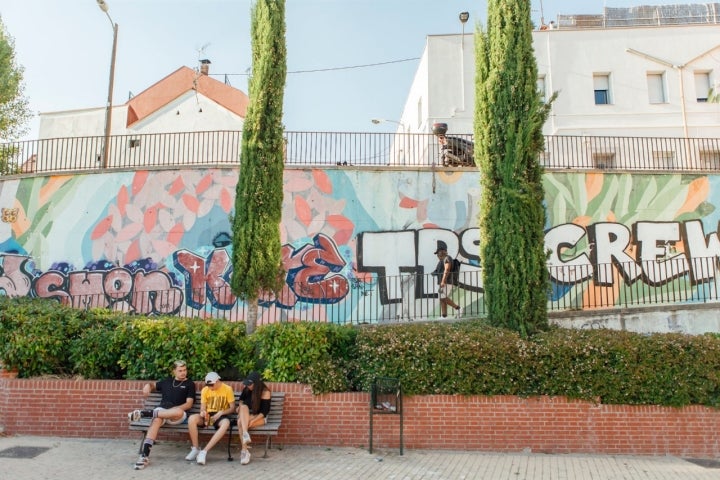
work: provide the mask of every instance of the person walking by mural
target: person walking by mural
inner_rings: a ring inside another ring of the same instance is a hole
[[[462,313],[462,308],[451,299],[454,283],[456,283],[455,278],[458,273],[453,271],[453,259],[447,253],[447,244],[443,241],[437,241],[437,245],[435,253],[438,257],[439,261],[435,269],[432,274],[436,277],[439,284],[439,288],[438,293],[440,301],[441,317],[447,319],[447,308],[449,306],[455,309],[457,318],[461,317]]]
[[[248,431],[251,428],[265,424],[271,407],[271,390],[266,386],[258,372],[251,372],[243,382],[244,387],[239,398],[240,404],[238,407],[238,418],[237,423],[241,446],[241,464],[245,465],[249,463],[250,457],[248,446],[251,442],[251,438]]]
[[[188,431],[192,446],[190,453],[184,459],[188,461],[195,460],[198,465],[205,465],[207,454],[225,434],[232,423],[228,416],[235,412],[235,400],[233,388],[221,381],[221,377],[215,372],[209,372],[205,378],[205,386],[201,391],[201,400],[200,413],[191,415],[188,421]],[[199,436],[198,429],[207,426],[212,426],[217,430],[203,449],[199,448]]]
[[[155,383],[148,383],[144,385],[142,391],[144,396],[148,397],[152,392],[161,392],[161,406],[151,410],[134,410],[128,414],[129,421],[135,422],[142,418],[152,418],[151,423],[147,431],[142,447],[142,451],[134,466],[136,470],[144,469],[149,463],[150,451],[157,437],[160,428],[166,423],[174,425],[181,424],[187,421],[187,412],[193,405],[196,390],[194,382],[189,378],[186,362],[182,360],[176,360],[173,365],[173,375]]]

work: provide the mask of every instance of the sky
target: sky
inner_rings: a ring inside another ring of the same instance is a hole
[[[288,131],[373,132],[395,130],[397,125],[390,122],[371,124],[373,118],[397,120],[401,113],[428,35],[460,33],[464,30],[458,18],[460,12],[470,12],[470,20],[464,27],[467,34],[486,18],[487,0],[286,0],[287,79],[284,102],[284,124]],[[210,59],[210,75],[247,93],[247,73],[251,66],[250,22],[251,0],[106,0],[112,21],[118,24],[118,35],[113,104],[122,104],[133,94],[138,94],[182,66],[197,67],[199,59]],[[7,31],[15,40],[16,61],[24,68],[25,93],[33,113],[106,106],[112,45],[112,23],[93,0],[0,0],[0,15]],[[562,14],[602,13],[604,7],[673,4],[694,2],[651,0],[532,0],[532,19],[538,26],[542,15],[546,23]],[[38,138],[38,123],[36,114],[24,139]]]

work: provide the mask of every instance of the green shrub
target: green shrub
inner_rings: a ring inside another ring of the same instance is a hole
[[[711,335],[654,334],[648,335],[611,330],[577,331],[556,328],[533,338],[537,350],[534,363],[537,367],[537,392],[549,395],[562,395],[578,398],[599,400],[606,404],[650,404],[678,406],[692,404],[720,406],[720,386],[718,382],[720,369],[720,342],[717,336]]]
[[[318,362],[329,360],[332,352],[342,354],[344,347],[348,352],[347,339],[353,339],[351,335],[347,334],[343,337],[337,329],[348,329],[352,327],[339,327],[333,324],[305,322],[298,323],[281,323],[264,326],[258,329],[254,335],[256,342],[260,365],[263,371],[263,377],[269,381],[286,382],[296,381],[301,370],[309,368]]]
[[[233,348],[234,352],[229,354],[228,363],[226,367],[218,372],[224,380],[239,380],[244,378],[252,371],[256,371],[260,370],[258,363],[256,349],[256,345],[253,337],[247,337],[243,331],[243,334],[235,339]]]
[[[485,322],[433,323],[354,327],[322,323],[283,323],[260,327],[255,334],[246,337],[244,324],[211,319],[188,319],[172,317],[145,318],[102,310],[78,311],[49,300],[0,298],[0,362],[10,368],[18,368],[21,376],[78,374],[88,378],[115,378],[154,379],[169,375],[173,360],[187,360],[191,378],[199,379],[212,369],[228,380],[238,379],[252,370],[260,370],[268,381],[307,383],[316,393],[369,390],[374,377],[397,377],[407,394],[518,395],[559,395],[613,404],[666,405],[680,406],[694,404],[720,407],[720,335],[641,334],[611,330],[571,330],[552,328],[526,340],[514,332],[489,326]]]
[[[165,377],[171,372],[173,360],[184,359],[187,363],[191,378],[201,378],[209,371],[219,372],[233,366],[230,361],[237,358],[237,353],[245,331],[244,323],[232,323],[218,319],[188,319],[173,317],[158,317],[156,318],[137,318],[123,324],[119,332],[119,341],[124,346],[119,361],[120,366],[126,371],[126,377],[134,379],[151,379]]]
[[[302,365],[297,374],[297,381],[309,384],[315,394],[351,391],[355,389],[355,381],[357,369],[356,340],[358,330],[350,326],[338,326],[326,323],[323,328],[327,341],[327,352],[315,360]]]
[[[518,335],[509,331],[491,327],[484,323],[442,324],[438,323],[372,327],[363,328],[358,336],[358,387],[367,391],[375,377],[398,378],[407,394],[440,393],[461,394],[527,394],[527,381],[531,368],[525,345]]]
[[[82,330],[89,325],[87,315],[83,311],[64,306],[53,300],[37,299],[5,299],[2,306],[3,312],[2,325],[2,348],[0,352],[0,360],[5,367],[18,369],[20,378],[45,375],[66,375],[72,372],[72,364],[69,359],[69,346]]]
[[[73,372],[86,378],[119,379],[124,377],[125,371],[119,364],[120,357],[124,349],[124,344],[121,343],[119,333],[124,324],[129,321],[126,314],[99,309],[94,309],[87,313],[92,323],[81,331],[78,336],[72,343],[69,348],[70,361],[73,366]]]

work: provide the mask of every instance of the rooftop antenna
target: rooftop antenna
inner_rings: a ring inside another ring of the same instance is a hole
[[[198,53],[197,65],[195,68],[196,74],[195,79],[195,83],[201,72],[201,65],[205,62],[207,58],[205,54],[206,48],[210,46],[210,43],[207,43],[196,49]]]
[[[199,63],[202,59],[206,58],[205,52],[206,48],[210,46],[212,44],[208,42],[197,49],[198,55],[198,61]]]
[[[544,13],[543,4],[542,0],[540,0],[539,3],[540,3],[541,25],[541,26],[545,25],[544,17]]]
[[[207,74],[207,69],[210,62],[205,56],[205,50],[211,43],[207,43],[197,49],[198,55],[198,64],[195,70],[196,74],[193,80],[193,88],[195,91],[196,103],[198,107],[198,112],[201,113],[203,111],[199,101],[198,92],[198,82],[199,78],[203,73]],[[205,68],[204,73],[203,68]]]

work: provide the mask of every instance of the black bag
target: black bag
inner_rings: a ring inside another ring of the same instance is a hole
[[[452,285],[458,285],[459,279],[459,273],[461,262],[455,258],[453,258],[451,264],[451,269],[448,276],[448,283]]]
[[[451,261],[451,267],[448,276],[447,283],[451,285],[457,285],[458,283],[459,272],[461,263],[458,259],[452,258]],[[439,262],[436,268],[431,274],[436,277],[439,284],[442,279],[444,272],[444,260]]]

